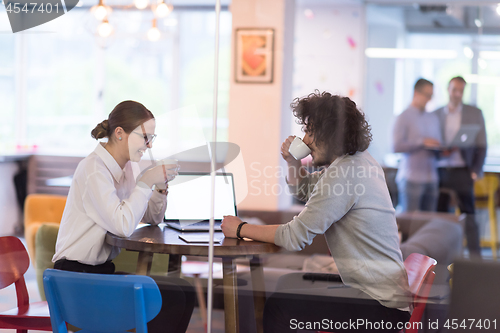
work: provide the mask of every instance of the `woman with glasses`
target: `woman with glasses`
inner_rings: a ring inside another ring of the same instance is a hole
[[[107,119],[98,124],[90,134],[95,139],[108,138],[107,142],[100,142],[92,153],[80,162],[75,172],[69,192],[57,239],[55,255],[52,260],[56,269],[90,273],[113,274],[116,266],[110,261],[119,254],[119,249],[106,243],[105,238],[107,231],[122,237],[128,237],[133,233],[140,221],[156,225],[162,221],[166,208],[168,190],[157,189],[155,184],[167,183],[177,175],[176,165],[161,165],[152,167],[141,174],[138,163],[147,149],[151,148],[155,136],[155,119],[152,113],[140,103],[132,101],[125,101],[118,104],[109,115]],[[160,289],[164,303],[160,312],[148,325],[149,332],[185,332],[194,306],[194,290],[186,281],[176,278],[163,278],[155,278]]]

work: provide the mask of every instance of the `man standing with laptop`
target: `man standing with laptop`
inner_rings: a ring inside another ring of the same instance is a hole
[[[466,127],[477,128],[474,134],[475,138],[468,138],[466,133],[461,135],[462,141],[467,143],[459,147],[453,147],[443,152],[442,158],[438,163],[438,170],[440,181],[440,189],[445,188],[456,193],[459,208],[461,212],[466,214],[465,231],[470,258],[481,258],[479,228],[475,218],[474,187],[474,181],[481,176],[487,148],[486,134],[484,120],[481,110],[473,106],[463,104],[462,99],[466,82],[462,77],[458,76],[451,79],[448,86],[449,102],[446,106],[434,111],[440,120],[442,134],[445,144],[449,145],[455,138],[459,132]],[[438,202],[438,211],[449,212],[450,195],[441,192]]]

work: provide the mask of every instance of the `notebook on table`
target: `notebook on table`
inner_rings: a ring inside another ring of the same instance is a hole
[[[177,236],[180,237],[178,238],[183,240],[187,243],[209,243],[209,233],[197,234],[189,233],[191,234],[184,234]],[[213,241],[215,245],[216,244],[220,244],[222,240],[219,235],[219,237],[214,237]]]
[[[200,173],[180,172],[173,181],[169,182],[167,207],[164,220],[169,227],[183,231],[208,231],[209,227],[211,196],[211,177],[210,173]],[[215,191],[214,230],[218,231],[222,230],[220,226],[224,215],[237,215],[234,184],[232,173],[217,173],[215,177]]]

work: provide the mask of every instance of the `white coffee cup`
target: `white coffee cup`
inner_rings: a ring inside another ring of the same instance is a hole
[[[173,168],[171,167],[167,170],[178,170],[179,168],[178,161],[177,159],[165,158],[167,159],[157,160],[156,163],[158,165],[177,165]],[[163,181],[162,183],[159,183],[155,184],[156,188],[161,189],[166,189],[166,185]]]
[[[304,143],[300,137],[295,137],[291,144],[289,148],[289,152],[296,160],[300,160],[304,158],[310,154],[311,152],[310,148]]]

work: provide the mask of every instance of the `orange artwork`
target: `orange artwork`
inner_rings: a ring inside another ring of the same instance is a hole
[[[235,81],[242,83],[273,83],[273,65],[274,29],[268,28],[240,28],[236,30]]]
[[[242,46],[243,50],[242,55],[242,70],[244,75],[253,76],[264,76],[266,71],[266,56],[265,51],[266,41],[263,36],[253,35],[248,36],[242,36]]]

